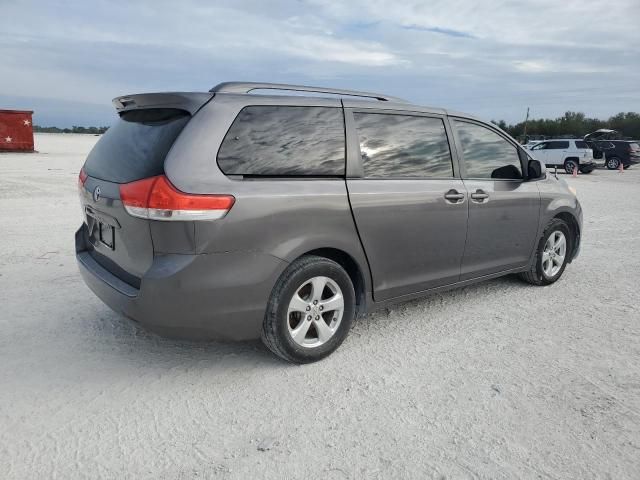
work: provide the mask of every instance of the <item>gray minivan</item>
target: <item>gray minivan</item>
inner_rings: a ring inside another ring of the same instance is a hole
[[[230,82],[221,84],[206,93],[161,93],[130,95],[113,100],[121,119],[104,134],[87,157],[78,181],[85,221],[75,236],[78,265],[86,284],[112,309],[164,335],[244,340],[260,337],[273,352],[288,361],[302,363],[319,360],[334,351],[344,340],[355,318],[381,306],[515,272],[534,286],[554,283],[579,252],[582,218],[580,203],[564,182],[546,173],[545,167],[496,126],[461,113],[417,106],[393,97],[356,91],[275,84]],[[268,95],[251,92],[277,90]]]

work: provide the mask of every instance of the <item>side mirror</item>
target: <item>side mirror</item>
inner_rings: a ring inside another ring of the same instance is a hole
[[[529,159],[528,164],[528,180],[535,180],[542,179],[546,177],[546,166],[539,161],[534,159]]]

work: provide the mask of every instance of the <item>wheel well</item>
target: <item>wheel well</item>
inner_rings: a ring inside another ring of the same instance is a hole
[[[574,160],[578,165],[580,162],[578,157],[566,157],[564,161],[565,163],[570,160]]]
[[[305,255],[314,255],[324,257],[333,260],[342,266],[349,276],[353,284],[356,297],[356,311],[357,315],[365,311],[366,303],[365,283],[363,274],[357,262],[348,254],[342,250],[331,248],[323,248],[314,250],[305,253]]]
[[[580,243],[580,235],[581,235],[578,222],[573,215],[567,212],[563,212],[558,214],[554,217],[562,220],[566,222],[570,229],[573,236],[573,241],[572,250],[569,262],[572,260],[576,253]]]

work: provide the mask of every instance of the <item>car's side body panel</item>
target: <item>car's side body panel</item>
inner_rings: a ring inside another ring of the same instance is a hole
[[[469,216],[466,246],[462,263],[461,280],[468,279],[514,268],[520,268],[528,265],[535,243],[540,211],[540,196],[536,182],[531,182],[500,180],[473,180],[465,179],[464,183],[469,193],[481,190],[490,196],[483,203],[469,202]]]
[[[347,158],[350,174],[347,183],[354,220],[358,229],[363,247],[366,252],[371,272],[375,301],[381,301],[457,282],[460,274],[460,262],[464,251],[467,220],[467,209],[466,196],[457,203],[447,201],[444,195],[453,190],[464,193],[464,185],[457,175],[457,165],[452,151],[452,174],[450,178],[364,178],[361,154],[355,124],[351,121],[353,112],[395,114],[440,119],[450,137],[444,115],[438,112],[406,110],[407,106],[403,104],[404,110],[363,108],[359,105],[345,110],[347,120]]]
[[[466,171],[464,161],[464,150],[456,125],[460,121],[489,130],[514,148],[514,153],[519,158],[521,171],[526,173],[526,154],[522,155],[522,148],[510,137],[494,125],[464,117],[450,117],[462,177],[470,199],[466,245],[461,267],[461,280],[467,280],[502,271],[527,267],[534,248],[540,212],[540,196],[536,182],[527,181],[526,177],[519,179],[473,178]],[[476,193],[483,193],[488,197],[480,201],[472,199]]]

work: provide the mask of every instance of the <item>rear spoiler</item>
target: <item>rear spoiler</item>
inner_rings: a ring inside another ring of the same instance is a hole
[[[215,93],[205,92],[167,92],[165,93],[148,93],[129,95],[114,98],[112,102],[118,113],[119,114],[132,110],[148,108],[173,108],[187,111],[192,115],[196,113],[199,109],[214,97]]]

